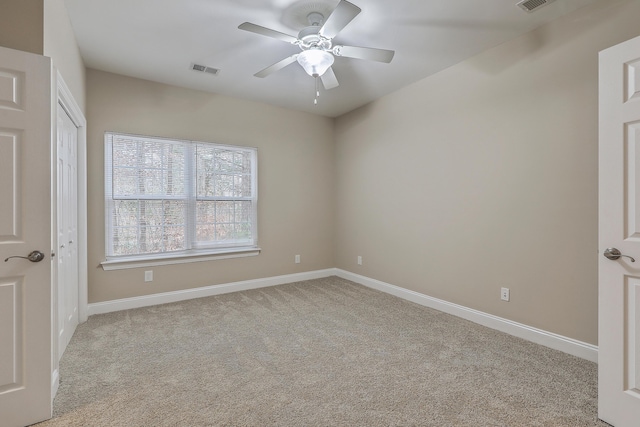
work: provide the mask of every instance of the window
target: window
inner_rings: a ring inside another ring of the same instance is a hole
[[[257,250],[257,151],[253,148],[221,145],[211,143],[109,133],[105,134],[106,262],[127,259],[150,259],[219,254]]]

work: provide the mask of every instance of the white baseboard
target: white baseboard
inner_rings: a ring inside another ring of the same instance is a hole
[[[598,347],[593,345],[519,323],[466,307],[435,298],[413,291],[343,270],[335,268],[313,271],[231,283],[123,299],[90,304],[88,306],[88,315],[93,315],[174,302],[252,289],[260,288],[313,279],[328,277],[334,275],[433,309],[457,316],[502,332],[597,363],[598,355]]]
[[[332,269],[321,270],[250,280],[177,291],[147,295],[104,302],[94,303],[88,305],[88,316],[100,314],[174,302],[246,290],[273,286],[300,281],[328,277],[336,274],[336,269]]]
[[[415,303],[457,316],[502,332],[554,349],[588,360],[597,363],[598,359],[598,347],[593,345],[519,323],[432,297],[413,291],[353,273],[336,268],[336,275],[340,277],[380,291],[396,296]]]
[[[60,382],[59,373],[59,369],[56,368],[53,372],[51,378],[52,376],[51,391],[51,396],[52,402],[55,397],[59,388]]]

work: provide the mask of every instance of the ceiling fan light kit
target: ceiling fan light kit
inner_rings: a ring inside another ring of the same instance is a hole
[[[311,77],[316,77],[322,76],[334,62],[334,56],[326,51],[318,49],[308,49],[297,55],[297,61]]]
[[[390,50],[349,46],[333,45],[333,38],[361,12],[360,8],[345,0],[341,0],[326,20],[321,12],[311,12],[306,16],[310,25],[302,29],[296,37],[254,24],[247,22],[242,24],[237,28],[290,43],[299,47],[302,51],[278,62],[258,72],[254,76],[264,78],[294,62],[298,62],[302,66],[306,73],[316,79],[316,105],[319,94],[317,81],[320,77],[326,91],[339,85],[335,74],[331,68],[337,56],[362,59],[388,63],[392,60],[395,52]]]

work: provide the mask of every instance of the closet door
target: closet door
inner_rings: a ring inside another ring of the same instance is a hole
[[[58,249],[57,257],[58,267],[58,359],[62,356],[78,324],[78,302],[79,286],[78,273],[78,182],[77,165],[78,129],[63,107],[58,103],[57,120],[57,186],[58,190],[57,213]]]

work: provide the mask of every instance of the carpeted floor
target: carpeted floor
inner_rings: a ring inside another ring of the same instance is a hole
[[[61,361],[61,385],[54,403],[54,418],[38,427],[79,426],[510,426],[608,426],[597,420],[597,365],[335,277],[327,278],[152,307],[93,316],[78,328]]]

